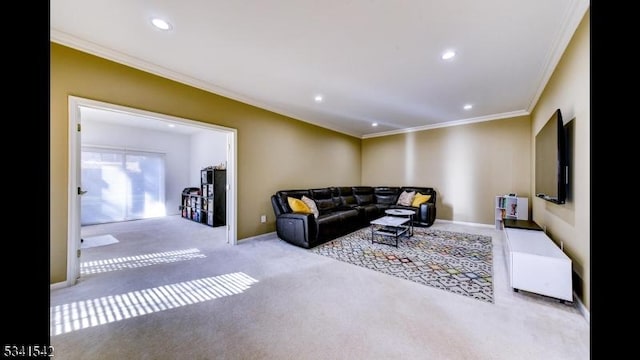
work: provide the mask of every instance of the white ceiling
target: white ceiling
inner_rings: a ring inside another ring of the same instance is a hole
[[[524,115],[531,111],[576,28],[590,4],[589,0],[439,0],[181,0],[51,0],[50,5],[51,40],[56,42],[297,119],[359,137],[367,137],[399,132]],[[163,17],[173,25],[172,31],[157,30],[149,22],[154,16]],[[444,50],[454,50],[458,55],[449,61],[440,58]],[[322,103],[313,102],[317,93],[325,96]],[[472,110],[463,110],[464,104],[473,104]]]

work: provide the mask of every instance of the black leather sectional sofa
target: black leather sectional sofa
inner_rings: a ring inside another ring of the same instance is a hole
[[[279,238],[295,245],[305,248],[311,248],[369,225],[370,221],[385,215],[384,210],[394,208],[416,210],[413,222],[414,226],[430,227],[434,222],[436,217],[436,192],[433,188],[423,187],[391,187],[351,186],[349,187],[331,187],[301,190],[281,190],[272,195],[271,200],[276,219],[276,231]],[[288,203],[288,197],[300,199],[304,196],[313,199],[319,211],[318,218],[313,214],[293,212]],[[426,195],[431,195],[430,199],[416,207],[397,205],[398,197],[405,191],[410,192],[414,191]]]

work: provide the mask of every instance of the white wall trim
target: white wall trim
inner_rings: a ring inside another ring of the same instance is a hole
[[[228,177],[226,202],[227,204],[227,243],[234,245],[238,245],[237,232],[237,228],[238,194],[237,190],[238,186],[237,165],[237,129],[231,129],[233,130],[227,133],[227,174],[232,174]]]
[[[531,111],[521,110],[468,119],[464,119],[445,123],[429,125],[364,135],[360,136],[350,132],[306,119],[302,120],[295,115],[269,105],[214,85],[159,66],[98,45],[57,30],[51,28],[50,35],[50,41],[69,47],[106,59],[137,69],[141,70],[184,84],[232,99],[250,105],[254,106],[301,121],[340,133],[362,139],[392,135],[426,130],[445,127],[462,125],[528,115]]]
[[[127,146],[113,146],[97,144],[93,144],[88,142],[82,143],[82,148],[90,148],[104,150],[110,150],[126,152],[133,152],[148,153],[160,155],[167,155],[167,150],[151,149],[139,148]]]
[[[415,132],[433,129],[440,128],[464,125],[482,122],[506,119],[521,116],[525,116],[530,114],[530,111],[520,110],[515,111],[491,115],[459,120],[442,123],[427,125],[410,128],[394,130],[383,132],[364,135],[360,138],[364,139],[399,134]]]
[[[588,323],[590,323],[590,314],[589,310],[588,310],[574,291],[573,293],[575,301],[577,302],[577,305],[578,309]]]
[[[78,253],[80,249],[80,196],[77,191],[80,189],[79,177],[80,169],[80,150],[81,144],[78,143],[78,127],[80,124],[80,110],[77,98],[69,97],[68,102],[68,112],[69,116],[68,125],[68,194],[67,206],[68,208],[67,215],[67,257],[66,261],[67,265],[66,285],[70,286],[75,284],[80,273],[79,268]]]
[[[243,242],[251,240],[257,240],[265,238],[269,238],[277,235],[275,231],[272,232],[270,232],[261,234],[254,236],[249,237],[237,240],[240,242]]]
[[[449,122],[445,124],[436,124],[359,136],[351,132],[305,119],[301,119],[289,112],[233,91],[183,74],[120,52],[96,44],[55,29],[50,29],[50,41],[66,46],[137,69],[138,69],[184,84],[251,105],[304,122],[351,136],[363,139],[419,131],[451,126],[463,125],[478,122],[496,120],[511,117],[529,115],[537,103],[582,18],[590,6],[590,0],[573,0],[566,10],[564,24],[567,24],[559,33],[539,77],[540,81],[534,94],[527,108],[511,112]]]
[[[81,120],[80,107],[87,107],[130,114],[166,122],[192,126],[207,130],[223,131],[227,134],[228,147],[227,156],[227,175],[228,179],[227,192],[227,244],[237,245],[237,167],[236,163],[237,143],[237,130],[235,129],[194,120],[117,105],[90,99],[73,96],[68,96],[69,112],[69,181],[68,208],[67,271],[67,286],[74,285],[79,275],[79,259],[76,255],[80,245],[80,225],[79,213],[80,202],[77,192],[79,173],[79,149],[81,145],[78,141],[76,129]]]
[[[212,84],[165,68],[111,49],[106,48],[55,29],[50,29],[50,41],[69,47],[103,58],[171,80],[197,88],[215,94],[285,116],[323,128],[358,138],[360,136],[348,131],[316,122],[307,119],[303,120],[288,112],[252,98],[245,96],[224,88]]]
[[[482,227],[486,227],[495,228],[495,224],[487,224],[479,223],[467,222],[448,220],[440,219],[436,219],[437,222],[444,222],[448,223],[464,225]]]
[[[64,281],[62,282],[61,282],[50,284],[50,291],[56,290],[68,287],[70,285],[66,282],[68,281]]]
[[[560,32],[550,53],[547,57],[547,61],[541,71],[543,73],[538,77],[540,81],[527,109],[528,112],[532,112],[545,89],[559,62],[586,12],[590,6],[590,0],[574,0],[567,9],[565,17],[562,22],[565,26]]]

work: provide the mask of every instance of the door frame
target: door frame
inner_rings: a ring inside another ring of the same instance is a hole
[[[69,131],[68,144],[69,157],[68,162],[69,171],[68,176],[68,188],[67,261],[67,286],[75,285],[80,274],[80,242],[81,238],[80,201],[79,189],[81,189],[80,167],[81,151],[81,121],[81,107],[88,107],[111,111],[127,113],[154,119],[160,121],[197,127],[207,130],[223,131],[226,135],[227,145],[227,186],[226,207],[227,224],[226,243],[233,245],[237,245],[237,150],[237,129],[231,128],[139,109],[73,96],[68,96]]]

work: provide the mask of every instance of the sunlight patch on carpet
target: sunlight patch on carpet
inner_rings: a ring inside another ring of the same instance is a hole
[[[54,336],[149,314],[243,293],[259,281],[242,272],[231,273],[187,281],[123,293],[109,295],[98,298],[82,300],[50,307],[50,335]]]
[[[86,237],[83,237],[83,241],[81,243],[81,249],[85,249],[88,248],[108,245],[120,242],[120,241],[110,234],[105,234],[107,235],[102,235]]]
[[[141,254],[123,257],[102,259],[89,261],[84,261],[80,263],[81,271],[81,275],[85,275],[102,273],[137,268],[154,265],[171,263],[207,257],[199,249],[195,248],[190,249],[176,250],[154,253]]]
[[[314,253],[397,277],[490,303],[494,303],[493,296],[492,240],[490,236],[420,228],[415,228],[413,236],[409,238],[403,237],[399,242],[398,248],[388,245],[371,242],[371,230],[366,227],[350,234],[320,245],[309,250]]]

